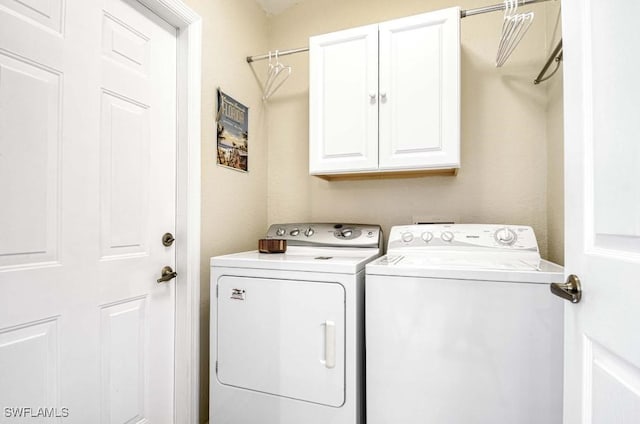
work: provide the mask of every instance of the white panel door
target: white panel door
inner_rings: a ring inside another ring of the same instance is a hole
[[[244,277],[222,276],[217,283],[218,296],[217,321],[217,377],[221,384],[337,407],[345,402],[345,288],[337,283],[252,278]]]
[[[376,170],[378,166],[378,36],[377,25],[371,25],[310,38],[310,174]]]
[[[175,266],[175,246],[165,247],[160,241],[165,232],[175,233],[176,145],[176,29],[135,1],[0,0],[0,196],[3,200],[0,216],[0,404],[2,418],[56,416],[70,423],[173,422],[174,318],[174,281],[157,284],[163,265]]]
[[[584,294],[580,304],[565,304],[565,424],[630,424],[640,422],[640,275],[640,124],[640,81],[637,76],[640,60],[634,48],[640,38],[640,28],[635,19],[640,13],[640,3],[632,1],[563,0],[565,119],[566,272],[580,277]]]
[[[404,169],[459,168],[460,117],[460,9],[455,7],[391,21],[380,24],[379,90],[380,94],[379,139],[379,169]]]

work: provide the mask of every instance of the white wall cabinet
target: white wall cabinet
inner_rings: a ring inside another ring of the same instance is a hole
[[[354,175],[359,176],[384,173],[444,170],[454,170],[459,167],[460,147],[460,66],[459,7],[442,10],[318,36],[310,37],[310,174],[319,176]]]

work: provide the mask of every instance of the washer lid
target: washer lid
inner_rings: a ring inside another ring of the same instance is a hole
[[[528,258],[518,255],[497,255],[485,254],[462,255],[454,253],[446,254],[440,253],[436,255],[386,255],[367,265],[366,269],[367,275],[380,275],[408,277],[456,279],[514,282],[548,283],[561,281],[563,277],[563,267],[534,257]]]
[[[536,271],[539,269],[541,260],[537,252],[520,252],[517,254],[500,254],[492,252],[460,252],[449,251],[418,255],[387,255],[387,260],[391,265],[412,266],[426,268],[469,269],[517,270],[524,271]]]

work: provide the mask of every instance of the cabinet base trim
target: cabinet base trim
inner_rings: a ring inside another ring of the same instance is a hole
[[[458,172],[458,168],[453,168],[449,169],[410,170],[382,171],[352,173],[334,174],[312,175],[314,176],[329,181],[361,180],[366,179],[383,179],[412,178],[430,176],[455,176]]]

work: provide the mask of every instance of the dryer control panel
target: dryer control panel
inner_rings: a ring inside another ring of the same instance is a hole
[[[336,223],[288,223],[284,224],[274,224],[269,227],[266,238],[271,239],[282,239],[287,240],[288,245],[351,247],[381,247],[382,239],[382,231],[380,225]]]
[[[527,251],[538,252],[538,244],[533,230],[530,226],[491,224],[414,224],[416,225],[394,226],[389,233],[388,251],[433,250],[445,250],[502,251]]]

